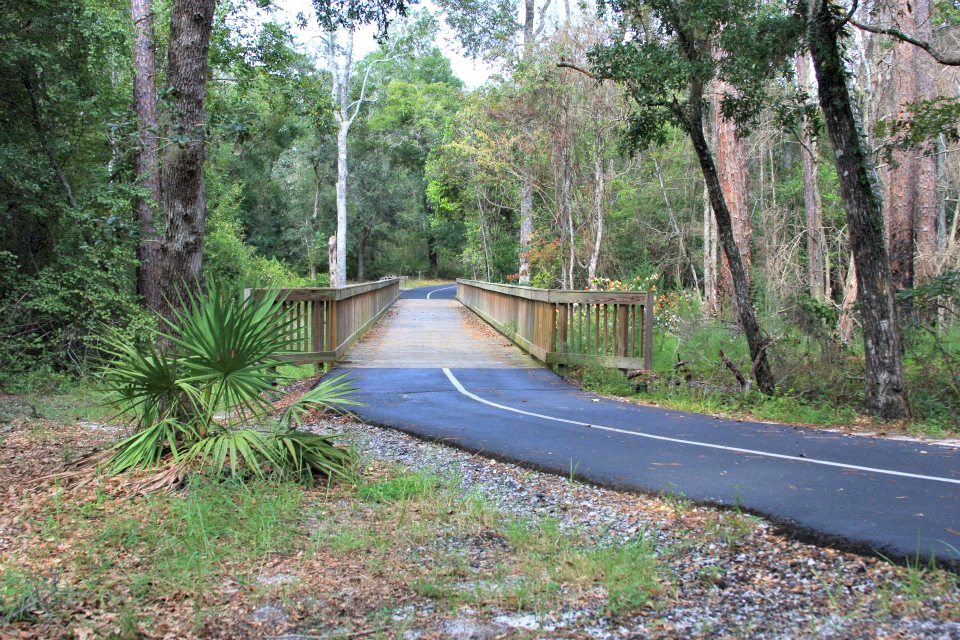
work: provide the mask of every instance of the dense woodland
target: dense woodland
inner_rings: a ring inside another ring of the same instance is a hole
[[[803,422],[850,422],[858,412],[891,419],[908,418],[929,434],[956,430],[960,400],[960,247],[960,120],[956,5],[925,0],[811,1],[727,0],[614,0],[596,6],[546,0],[442,1],[423,7],[396,2],[322,2],[289,24],[265,0],[36,0],[3,3],[0,13],[0,382],[8,390],[66,384],[95,370],[106,326],[148,337],[154,310],[168,314],[184,291],[211,283],[221,288],[339,285],[387,276],[466,277],[549,288],[657,290],[656,370],[636,387],[651,398],[697,408],[754,410],[759,415]],[[454,46],[497,70],[483,86],[467,90],[443,54],[441,31],[452,34]],[[588,383],[633,392],[633,382],[588,370],[578,374]],[[372,25],[380,40],[372,54],[353,55],[363,25]]]

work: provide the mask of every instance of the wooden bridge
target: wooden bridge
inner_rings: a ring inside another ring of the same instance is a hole
[[[545,365],[583,365],[650,370],[652,363],[653,293],[549,290],[460,279],[456,283],[456,299],[413,298],[401,293],[399,277],[340,288],[303,288],[279,290],[294,331],[294,345],[286,359],[299,363],[332,363],[355,368],[525,368]],[[246,290],[246,295],[266,296],[267,290]]]

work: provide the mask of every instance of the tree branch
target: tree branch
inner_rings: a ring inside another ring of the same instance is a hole
[[[353,113],[349,117],[349,124],[352,124],[357,116],[364,101],[370,75],[376,64],[396,60],[401,56],[396,53],[385,58],[374,60],[370,63],[365,71],[361,87],[360,94],[357,100],[350,104],[346,111],[353,109]]]
[[[562,57],[556,66],[560,68],[567,68],[575,70],[599,82],[602,82],[603,78],[598,77],[591,71],[579,66],[574,63],[566,61]]]
[[[859,5],[859,0],[853,0],[851,7],[837,27],[838,29],[841,28],[851,20],[857,9]]]
[[[960,66],[960,55],[954,54],[948,54],[937,50],[928,42],[917,39],[908,35],[897,29],[880,27],[863,23],[851,17],[847,20],[855,26],[865,31],[880,35],[888,35],[902,42],[911,44],[925,51],[938,62],[946,66]]]
[[[545,17],[546,13],[549,8],[551,4],[552,0],[546,0],[546,1],[541,9],[537,27],[532,35],[532,40],[536,40],[539,36],[543,30],[546,23]]]

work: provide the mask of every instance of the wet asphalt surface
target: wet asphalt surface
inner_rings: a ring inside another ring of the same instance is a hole
[[[701,502],[739,508],[764,516],[798,538],[860,552],[879,553],[892,559],[933,558],[940,563],[960,567],[960,449],[936,444],[849,435],[799,427],[729,420],[605,399],[575,387],[548,369],[404,369],[346,369],[364,405],[353,410],[363,420],[489,456],[616,489],[680,496]],[[404,292],[403,297],[453,297],[456,288],[434,287]]]

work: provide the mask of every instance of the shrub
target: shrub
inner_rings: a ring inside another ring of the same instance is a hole
[[[267,473],[309,481],[316,475],[343,480],[353,479],[354,452],[336,446],[330,437],[294,430],[310,408],[358,404],[347,397],[352,390],[342,376],[323,381],[277,416],[264,394],[273,387],[282,353],[291,345],[291,323],[281,311],[282,301],[273,296],[243,300],[212,285],[207,292],[191,297],[171,321],[160,319],[164,330],[156,332],[157,341],[145,347],[116,331],[105,338],[111,358],[104,370],[105,383],[119,412],[131,420],[136,433],[117,444],[107,466],[112,473],[153,466],[166,462],[208,469],[237,478],[264,477]],[[166,340],[175,348],[164,350],[155,345]]]

